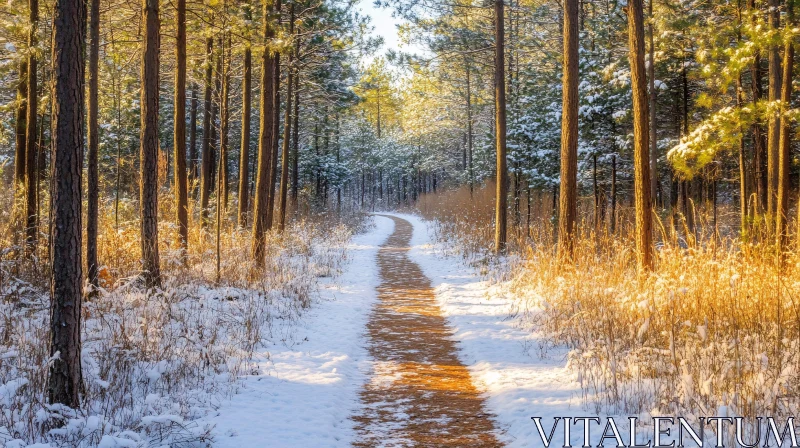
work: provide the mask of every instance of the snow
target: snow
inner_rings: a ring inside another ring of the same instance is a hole
[[[354,237],[348,247],[349,263],[341,275],[320,285],[320,299],[286,335],[283,341],[262,349],[255,373],[244,379],[242,390],[219,408],[217,414],[205,420],[213,425],[214,447],[327,447],[350,446],[354,434],[350,417],[359,407],[359,392],[373,369],[365,346],[364,332],[371,309],[377,298],[376,288],[380,283],[376,258],[378,248],[393,231],[394,223],[388,218],[374,217],[375,226],[370,232]]]

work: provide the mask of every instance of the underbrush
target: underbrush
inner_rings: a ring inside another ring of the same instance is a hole
[[[268,233],[266,267],[257,270],[250,259],[250,230],[236,228],[232,215],[220,229],[220,270],[217,282],[216,253],[216,231],[213,220],[204,231],[192,221],[186,265],[178,248],[170,195],[164,192],[161,198],[160,245],[163,287],[147,291],[139,279],[139,234],[136,203],[122,200],[117,224],[112,203],[101,207],[99,250],[101,288],[84,299],[82,343],[83,390],[80,410],[47,405],[47,381],[49,354],[49,295],[47,291],[46,234],[32,262],[25,259],[13,232],[5,232],[0,270],[0,446],[22,447],[37,443],[68,447],[143,447],[150,446],[195,447],[210,446],[212,439],[211,427],[196,423],[238,389],[240,377],[257,373],[256,349],[280,340],[314,299],[319,278],[337,275],[347,257],[346,246],[353,232],[365,224],[362,215],[354,214],[344,219],[310,215],[294,217],[284,234]],[[0,217],[0,226],[10,230],[11,211]]]
[[[470,193],[466,189],[422,197],[419,208],[424,217],[435,221],[436,236],[499,284],[503,291],[515,298],[522,322],[550,344],[569,348],[568,365],[577,375],[588,407],[611,413],[698,416],[791,416],[800,408],[800,257],[794,252],[782,261],[768,245],[718,236],[734,233],[736,214],[721,212],[717,227],[698,211],[697,228],[690,233],[681,216],[664,214],[655,226],[658,230],[655,269],[650,275],[638,276],[627,209],[621,210],[616,233],[609,232],[607,220],[595,229],[591,204],[584,203],[572,262],[560,262],[555,251],[555,226],[551,207],[544,206],[528,223],[524,212],[519,226],[509,226],[509,254],[499,260],[491,255],[492,239],[493,188],[489,187]]]

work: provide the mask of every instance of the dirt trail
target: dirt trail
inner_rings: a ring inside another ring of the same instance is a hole
[[[407,257],[413,228],[409,221],[389,216],[395,223],[395,231],[380,250],[377,258],[382,282],[378,290],[380,301],[373,311],[368,325],[369,343],[368,349],[376,364],[372,381],[365,386],[360,396],[365,409],[354,418],[357,434],[356,447],[500,447],[494,435],[494,426],[485,409],[482,397],[472,383],[468,371],[457,358],[455,344],[451,339],[452,334],[436,303],[430,281],[416,264]]]

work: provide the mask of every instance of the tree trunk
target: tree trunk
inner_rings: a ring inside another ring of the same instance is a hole
[[[265,50],[262,56],[261,81],[259,148],[253,219],[253,237],[251,253],[257,267],[263,267],[265,260],[265,233],[267,229],[267,218],[268,196],[270,184],[268,176],[271,164],[273,123],[272,122],[275,118],[273,89],[274,89],[275,57]],[[270,43],[274,35],[272,4],[270,0],[264,0],[263,6],[264,14],[263,35],[264,43]]]
[[[26,155],[25,160],[26,172],[25,176],[26,188],[26,241],[28,248],[32,251],[35,247],[38,234],[37,223],[37,189],[35,184],[37,169],[37,148],[36,144],[37,132],[38,91],[37,72],[37,62],[35,49],[38,41],[37,37],[39,14],[38,0],[29,0],[30,16],[30,28],[28,43],[29,50],[27,67],[28,81],[28,93],[26,115]]]
[[[242,113],[241,138],[239,168],[239,185],[238,194],[239,198],[238,217],[238,226],[243,229],[247,224],[247,214],[249,206],[249,158],[251,107],[251,98],[252,58],[252,51],[249,44],[245,47],[244,58],[243,76],[242,87]]]
[[[230,113],[229,106],[230,74],[231,44],[231,39],[229,34],[227,40],[227,47],[224,43],[226,39],[225,37],[220,39],[221,44],[221,57],[224,61],[221,74],[222,82],[222,86],[220,102],[220,137],[219,168],[220,170],[217,194],[222,196],[222,208],[227,211],[228,202],[229,182],[228,174],[229,130],[229,117]]]
[[[98,123],[98,101],[99,81],[98,77],[99,55],[100,0],[90,0],[90,7],[89,40],[89,89],[87,138],[88,142],[87,179],[87,201],[86,248],[87,280],[94,290],[98,285],[98,260],[97,256],[99,189],[98,154],[99,139],[98,134],[99,130]]]
[[[643,27],[644,27],[642,0],[631,0],[628,7],[629,55],[631,70],[632,93],[633,99],[633,118],[634,184],[636,227],[635,235],[637,254],[637,260],[640,271],[648,271],[652,269],[652,242],[651,221],[652,207],[650,193],[650,182],[648,141],[648,111],[644,53],[645,52]]]
[[[577,218],[577,172],[578,112],[579,103],[578,94],[578,43],[579,33],[578,0],[565,0],[565,6],[563,36],[563,47],[564,55],[562,85],[563,104],[562,113],[560,191],[558,245],[560,255],[567,257],[572,257],[575,228],[575,222]]]
[[[50,285],[51,301],[51,338],[48,388],[49,402],[53,404],[60,403],[75,409],[79,406],[79,393],[82,388],[80,342],[82,294],[82,276],[81,177],[83,152],[84,104],[84,54],[83,47],[86,17],[84,0],[57,0],[54,11],[53,66],[54,72],[52,195],[51,255],[50,259],[52,268]]]
[[[649,95],[649,121],[650,167],[651,178],[650,181],[650,191],[651,201],[655,204],[657,196],[659,179],[657,165],[658,153],[657,149],[656,112],[656,103],[657,93],[655,85],[654,37],[653,4],[654,0],[650,0],[648,4],[650,21],[648,37],[649,39],[649,58],[648,73]]]
[[[757,213],[763,213],[766,209],[767,193],[766,148],[765,136],[762,123],[758,119],[753,125],[752,131],[753,149],[753,162],[754,166],[753,173],[754,182],[753,182],[756,194],[756,205]],[[751,71],[751,86],[753,103],[754,107],[763,97],[761,59],[760,53],[756,48]],[[756,26],[758,21],[759,9],[756,7],[755,0],[748,0],[748,12],[750,15],[751,26]]]
[[[778,168],[778,188],[776,221],[777,247],[779,252],[784,249],[788,240],[788,209],[790,181],[791,155],[791,144],[792,132],[790,120],[780,119],[780,138]],[[781,97],[781,114],[785,113],[791,105],[792,95],[792,83],[794,56],[794,40],[788,40],[785,44],[784,52]],[[786,29],[790,30],[794,26],[793,15],[793,0],[786,0]]]
[[[294,93],[294,100],[293,105],[294,109],[293,120],[294,122],[292,127],[293,131],[292,146],[293,144],[292,171],[292,200],[297,211],[298,206],[299,170],[299,118],[300,106],[299,83],[299,67],[297,67],[294,79],[295,86]],[[300,62],[296,57],[297,65]],[[296,51],[296,56],[299,53]]]
[[[287,74],[287,89],[285,113],[284,124],[284,133],[282,145],[281,168],[279,205],[279,220],[278,229],[281,233],[285,228],[289,177],[289,166],[291,131],[291,119],[293,92],[293,56],[290,51],[286,68]],[[294,33],[294,1],[289,6],[289,33],[292,37]]]
[[[189,184],[192,186],[193,196],[196,191],[195,188],[195,182],[198,177],[197,154],[196,140],[197,130],[198,93],[196,84],[192,82],[191,96],[189,142],[189,153],[188,168]]]
[[[781,119],[777,113],[772,113],[768,119],[767,160],[767,218],[768,226],[772,227],[773,219],[776,213],[776,208],[778,185],[778,171],[779,145],[781,129]],[[781,100],[781,64],[778,45],[770,45],[769,52],[768,98],[771,103]],[[780,0],[768,0],[769,11],[768,16],[768,22],[770,30],[777,30],[780,25]],[[770,227],[769,232],[776,230]]]
[[[201,153],[200,212],[202,229],[206,227],[208,218],[208,207],[211,188],[213,163],[211,146],[212,140],[212,110],[213,106],[212,101],[213,55],[213,37],[208,37],[206,41],[206,52],[204,88],[205,88],[204,97],[203,134],[202,140]]]
[[[140,197],[141,219],[141,245],[144,277],[147,287],[160,287],[160,273],[158,243],[158,180],[157,176],[159,144],[158,137],[159,73],[160,28],[159,13],[159,0],[143,0],[144,36],[142,56],[141,122],[140,153]]]
[[[188,185],[186,161],[186,119],[185,115],[186,101],[186,0],[176,0],[176,59],[174,103],[174,171],[177,212],[176,218],[178,227],[183,262],[187,263],[188,237]]]
[[[496,196],[495,219],[495,253],[504,253],[506,249],[507,225],[507,199],[508,179],[506,155],[506,101],[504,55],[504,5],[503,0],[495,0],[494,8],[495,34],[495,79],[496,163]]]
[[[616,230],[616,214],[617,192],[617,184],[616,180],[617,176],[616,155],[612,155],[611,188],[611,201],[610,224],[610,232],[614,234]]]
[[[271,164],[269,168],[269,182],[267,202],[267,229],[272,229],[274,224],[274,218],[277,172],[277,167],[279,151],[280,119],[280,54],[276,52],[274,56],[273,97],[272,137],[271,146],[272,147]],[[275,10],[276,20],[280,21],[281,1],[275,0],[274,4]]]
[[[20,61],[19,72],[19,81],[17,87],[17,109],[15,119],[15,134],[16,138],[15,145],[15,172],[14,176],[15,182],[15,188],[18,192],[20,198],[25,186],[25,180],[26,166],[25,162],[26,152],[26,125],[27,103],[28,89],[27,84],[28,80],[27,67],[27,60]]]

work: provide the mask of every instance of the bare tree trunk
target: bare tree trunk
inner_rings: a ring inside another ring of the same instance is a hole
[[[203,132],[201,152],[200,213],[201,227],[206,228],[208,217],[208,207],[212,178],[212,165],[213,165],[211,144],[212,142],[212,111],[213,107],[212,100],[213,58],[213,37],[208,37],[206,41],[205,80],[204,102]]]
[[[158,138],[159,71],[160,35],[159,0],[143,0],[144,32],[142,59],[141,119],[140,156],[140,197],[141,219],[141,242],[144,279],[148,287],[160,287],[160,272],[158,242],[158,184],[157,174],[159,145]]]
[[[770,232],[774,231],[774,217],[777,212],[776,208],[778,185],[778,160],[779,156],[780,124],[781,120],[776,112],[769,115],[768,123],[767,156],[767,221]],[[770,102],[780,101],[781,96],[781,63],[778,45],[770,45],[769,50],[768,98]],[[770,30],[777,30],[780,25],[780,0],[768,0],[769,11],[767,20]]]
[[[30,29],[28,41],[28,61],[27,65],[28,83],[28,92],[26,116],[26,173],[25,177],[26,187],[26,242],[31,253],[35,248],[38,234],[37,223],[37,187],[35,183],[37,168],[37,148],[36,144],[37,130],[38,92],[37,61],[35,48],[38,42],[37,35],[38,31],[39,9],[38,0],[29,0],[30,16]]]
[[[757,202],[756,207],[758,213],[763,213],[766,209],[767,196],[766,147],[765,136],[762,122],[756,121],[753,125],[752,133],[753,143],[754,184]],[[752,100],[754,105],[763,99],[761,60],[760,53],[756,48],[752,65],[751,76],[751,80]],[[750,15],[751,26],[755,26],[758,20],[759,10],[756,6],[755,0],[748,0],[748,12]]]
[[[651,200],[655,206],[657,196],[659,179],[657,165],[658,153],[657,149],[656,112],[656,107],[657,91],[655,85],[654,36],[653,4],[654,0],[650,0],[648,4],[650,21],[648,28],[649,48],[648,82],[649,86],[649,113],[650,161],[649,159],[651,176],[650,189]]]
[[[631,72],[633,102],[634,166],[634,183],[636,226],[635,234],[638,264],[640,271],[648,271],[652,269],[653,262],[652,255],[652,206],[650,194],[650,180],[648,146],[648,109],[644,54],[645,50],[643,29],[644,25],[642,0],[631,0],[628,7],[629,53]]]
[[[279,205],[279,219],[278,230],[281,232],[285,229],[289,178],[289,163],[290,151],[291,129],[291,119],[293,92],[293,56],[290,51],[288,58],[287,68],[287,89],[285,113],[284,124],[284,133],[282,145],[281,168]],[[294,33],[294,1],[289,6],[289,33],[292,37]]]
[[[613,235],[616,230],[616,210],[617,196],[616,167],[616,155],[612,155],[612,161],[611,184],[611,202],[610,225],[610,231]]]
[[[83,151],[84,105],[84,59],[83,42],[86,24],[85,2],[81,0],[57,0],[55,6],[53,64],[54,69],[53,138],[52,188],[51,263],[52,268],[50,285],[51,301],[51,339],[50,352],[52,360],[49,364],[48,395],[50,404],[60,403],[75,409],[79,404],[79,393],[82,388],[80,332],[81,328],[82,276],[81,176]]]
[[[269,182],[267,201],[267,229],[272,229],[274,224],[274,218],[277,172],[277,167],[279,152],[280,120],[280,54],[276,52],[274,56],[273,99],[272,139],[271,142],[272,153],[268,176]],[[281,0],[274,0],[275,14],[278,21],[280,20]]]
[[[231,39],[229,34],[227,40],[227,47],[224,43],[226,39],[224,36],[220,39],[221,44],[221,56],[224,60],[221,76],[222,80],[222,86],[220,102],[220,147],[219,156],[220,182],[218,182],[218,187],[217,194],[222,196],[222,208],[227,211],[228,202],[229,184],[228,162],[229,142],[229,117],[230,113],[229,106],[230,74],[231,44]]]
[[[100,4],[99,0],[91,0],[90,4],[89,45],[89,89],[87,138],[88,142],[87,179],[87,201],[86,250],[87,280],[92,287],[92,295],[98,284],[98,257],[97,253],[99,192],[98,152],[99,142],[98,134],[99,130],[98,123],[98,103],[99,81],[98,77],[99,57],[99,50]]]
[[[567,257],[572,257],[575,228],[575,224],[577,217],[577,154],[578,132],[578,108],[579,104],[578,93],[578,44],[579,34],[578,0],[565,0],[565,5],[563,35],[563,49],[564,55],[562,85],[563,104],[562,113],[560,191],[558,245],[560,255]]]
[[[176,0],[176,57],[174,109],[174,175],[176,186],[175,190],[177,210],[176,218],[179,232],[179,238],[182,251],[182,259],[185,265],[187,261],[188,241],[188,185],[186,161],[186,118],[185,114],[186,102],[186,0]]]
[[[778,168],[778,188],[776,220],[777,247],[779,252],[784,249],[788,240],[788,209],[790,181],[791,149],[792,129],[788,119],[780,119],[780,138]],[[781,115],[787,111],[791,104],[792,96],[792,82],[794,58],[794,43],[791,39],[785,43],[784,52],[781,97]],[[793,9],[793,0],[786,0],[786,29],[790,30],[794,25]]]
[[[193,186],[192,194],[194,194],[195,182],[198,177],[197,154],[196,140],[197,130],[197,113],[199,100],[198,99],[197,84],[192,83],[191,96],[189,140],[189,153],[188,168],[189,184]]]
[[[238,226],[243,229],[247,224],[247,214],[249,206],[249,158],[251,107],[251,98],[252,58],[252,51],[249,44],[245,47],[244,58],[243,76],[242,87],[242,111],[241,138],[239,168],[239,185],[238,194],[239,198],[238,219]]]
[[[259,149],[254,207],[253,237],[251,254],[257,266],[262,267],[265,262],[265,233],[268,227],[267,218],[268,197],[270,185],[269,170],[271,165],[273,122],[275,118],[273,88],[274,90],[275,60],[274,56],[265,51],[262,56],[260,112]],[[272,0],[264,0],[263,7],[264,13],[263,36],[264,42],[268,43],[274,36]]]
[[[495,0],[494,5],[495,37],[495,84],[496,158],[497,162],[496,175],[495,242],[495,253],[505,253],[507,232],[507,199],[508,179],[506,155],[506,103],[505,80],[504,51],[504,5],[503,0]]]
[[[26,152],[26,124],[28,85],[27,60],[21,60],[19,67],[19,81],[17,87],[17,107],[15,119],[15,134],[16,138],[15,145],[15,172],[14,176],[15,182],[15,188],[18,192],[20,198],[25,187],[25,180],[26,166],[25,162]]]
[[[295,85],[294,94],[294,100],[293,104],[294,108],[293,120],[294,122],[292,127],[293,131],[292,146],[293,144],[292,171],[292,200],[297,210],[298,205],[299,161],[299,118],[300,106],[299,83],[299,66],[296,70],[294,80]],[[299,53],[297,45],[295,48],[295,59],[298,66],[300,61],[296,58]]]

